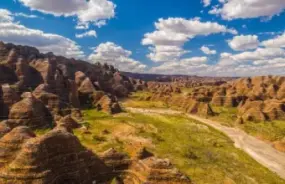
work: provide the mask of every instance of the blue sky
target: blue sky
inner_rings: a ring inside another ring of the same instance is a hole
[[[51,51],[56,54],[84,59],[93,62],[99,61],[113,64],[121,70],[128,71],[150,73],[179,74],[218,76],[222,75],[233,76],[242,76],[276,74],[285,75],[285,68],[285,23],[285,1],[281,0],[225,0],[158,0],[154,1],[138,0],[92,0],[88,1],[78,0],[1,0],[0,5],[0,40],[37,47],[43,52]],[[89,26],[79,30],[77,25],[88,25]]]

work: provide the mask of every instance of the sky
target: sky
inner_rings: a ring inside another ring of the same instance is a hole
[[[98,62],[111,64],[123,71],[142,73],[195,75],[204,76],[245,76],[268,75],[285,75],[285,0],[157,0],[153,1],[147,0],[0,0],[0,39],[6,43],[11,43],[36,47],[43,53],[50,52],[70,58],[82,59],[93,63]]]

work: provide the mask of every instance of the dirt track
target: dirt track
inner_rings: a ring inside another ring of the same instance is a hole
[[[241,149],[251,156],[254,159],[261,164],[269,169],[273,172],[277,173],[281,178],[285,179],[285,153],[280,152],[275,149],[269,144],[247,134],[243,131],[235,128],[231,128],[224,126],[217,122],[207,119],[192,115],[187,114],[188,117],[194,119],[210,126],[222,132],[234,141],[236,147]],[[184,113],[177,111],[166,109],[150,109],[130,108],[126,108],[131,112],[135,113],[168,114],[184,114]]]

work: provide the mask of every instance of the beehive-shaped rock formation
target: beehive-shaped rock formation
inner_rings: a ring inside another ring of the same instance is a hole
[[[45,128],[52,127],[53,118],[50,112],[41,101],[37,100],[32,94],[27,92],[22,95],[23,99],[17,103],[16,103],[12,106],[9,114],[9,118],[8,123],[10,127],[25,126],[27,126],[33,129],[40,128]]]
[[[11,159],[6,159],[5,167],[0,168],[0,183],[6,184],[10,183],[17,184],[23,184],[38,183],[42,184],[63,183],[74,183],[78,184],[91,183],[97,180],[96,175],[97,177],[102,173],[107,173],[109,170],[99,158],[90,151],[83,147],[75,136],[68,132],[62,129],[55,129],[40,137],[35,138],[26,133],[26,128],[24,133],[16,131],[18,139],[14,140],[6,139],[10,137],[16,138],[12,135],[14,131],[8,134],[0,140],[0,143],[4,141],[15,143],[16,149],[12,143],[9,149],[16,150],[15,152],[9,151],[12,155]],[[14,130],[20,129],[18,128]]]

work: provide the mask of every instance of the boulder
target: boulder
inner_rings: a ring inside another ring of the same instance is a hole
[[[59,124],[64,124],[67,128],[72,129],[80,128],[80,124],[71,117],[71,115],[68,115],[62,118],[61,119],[59,122]]]
[[[122,110],[120,106],[114,97],[108,96],[109,95],[105,95],[97,102],[96,106],[97,110],[100,110],[107,113],[111,113],[112,114],[121,112]]]

